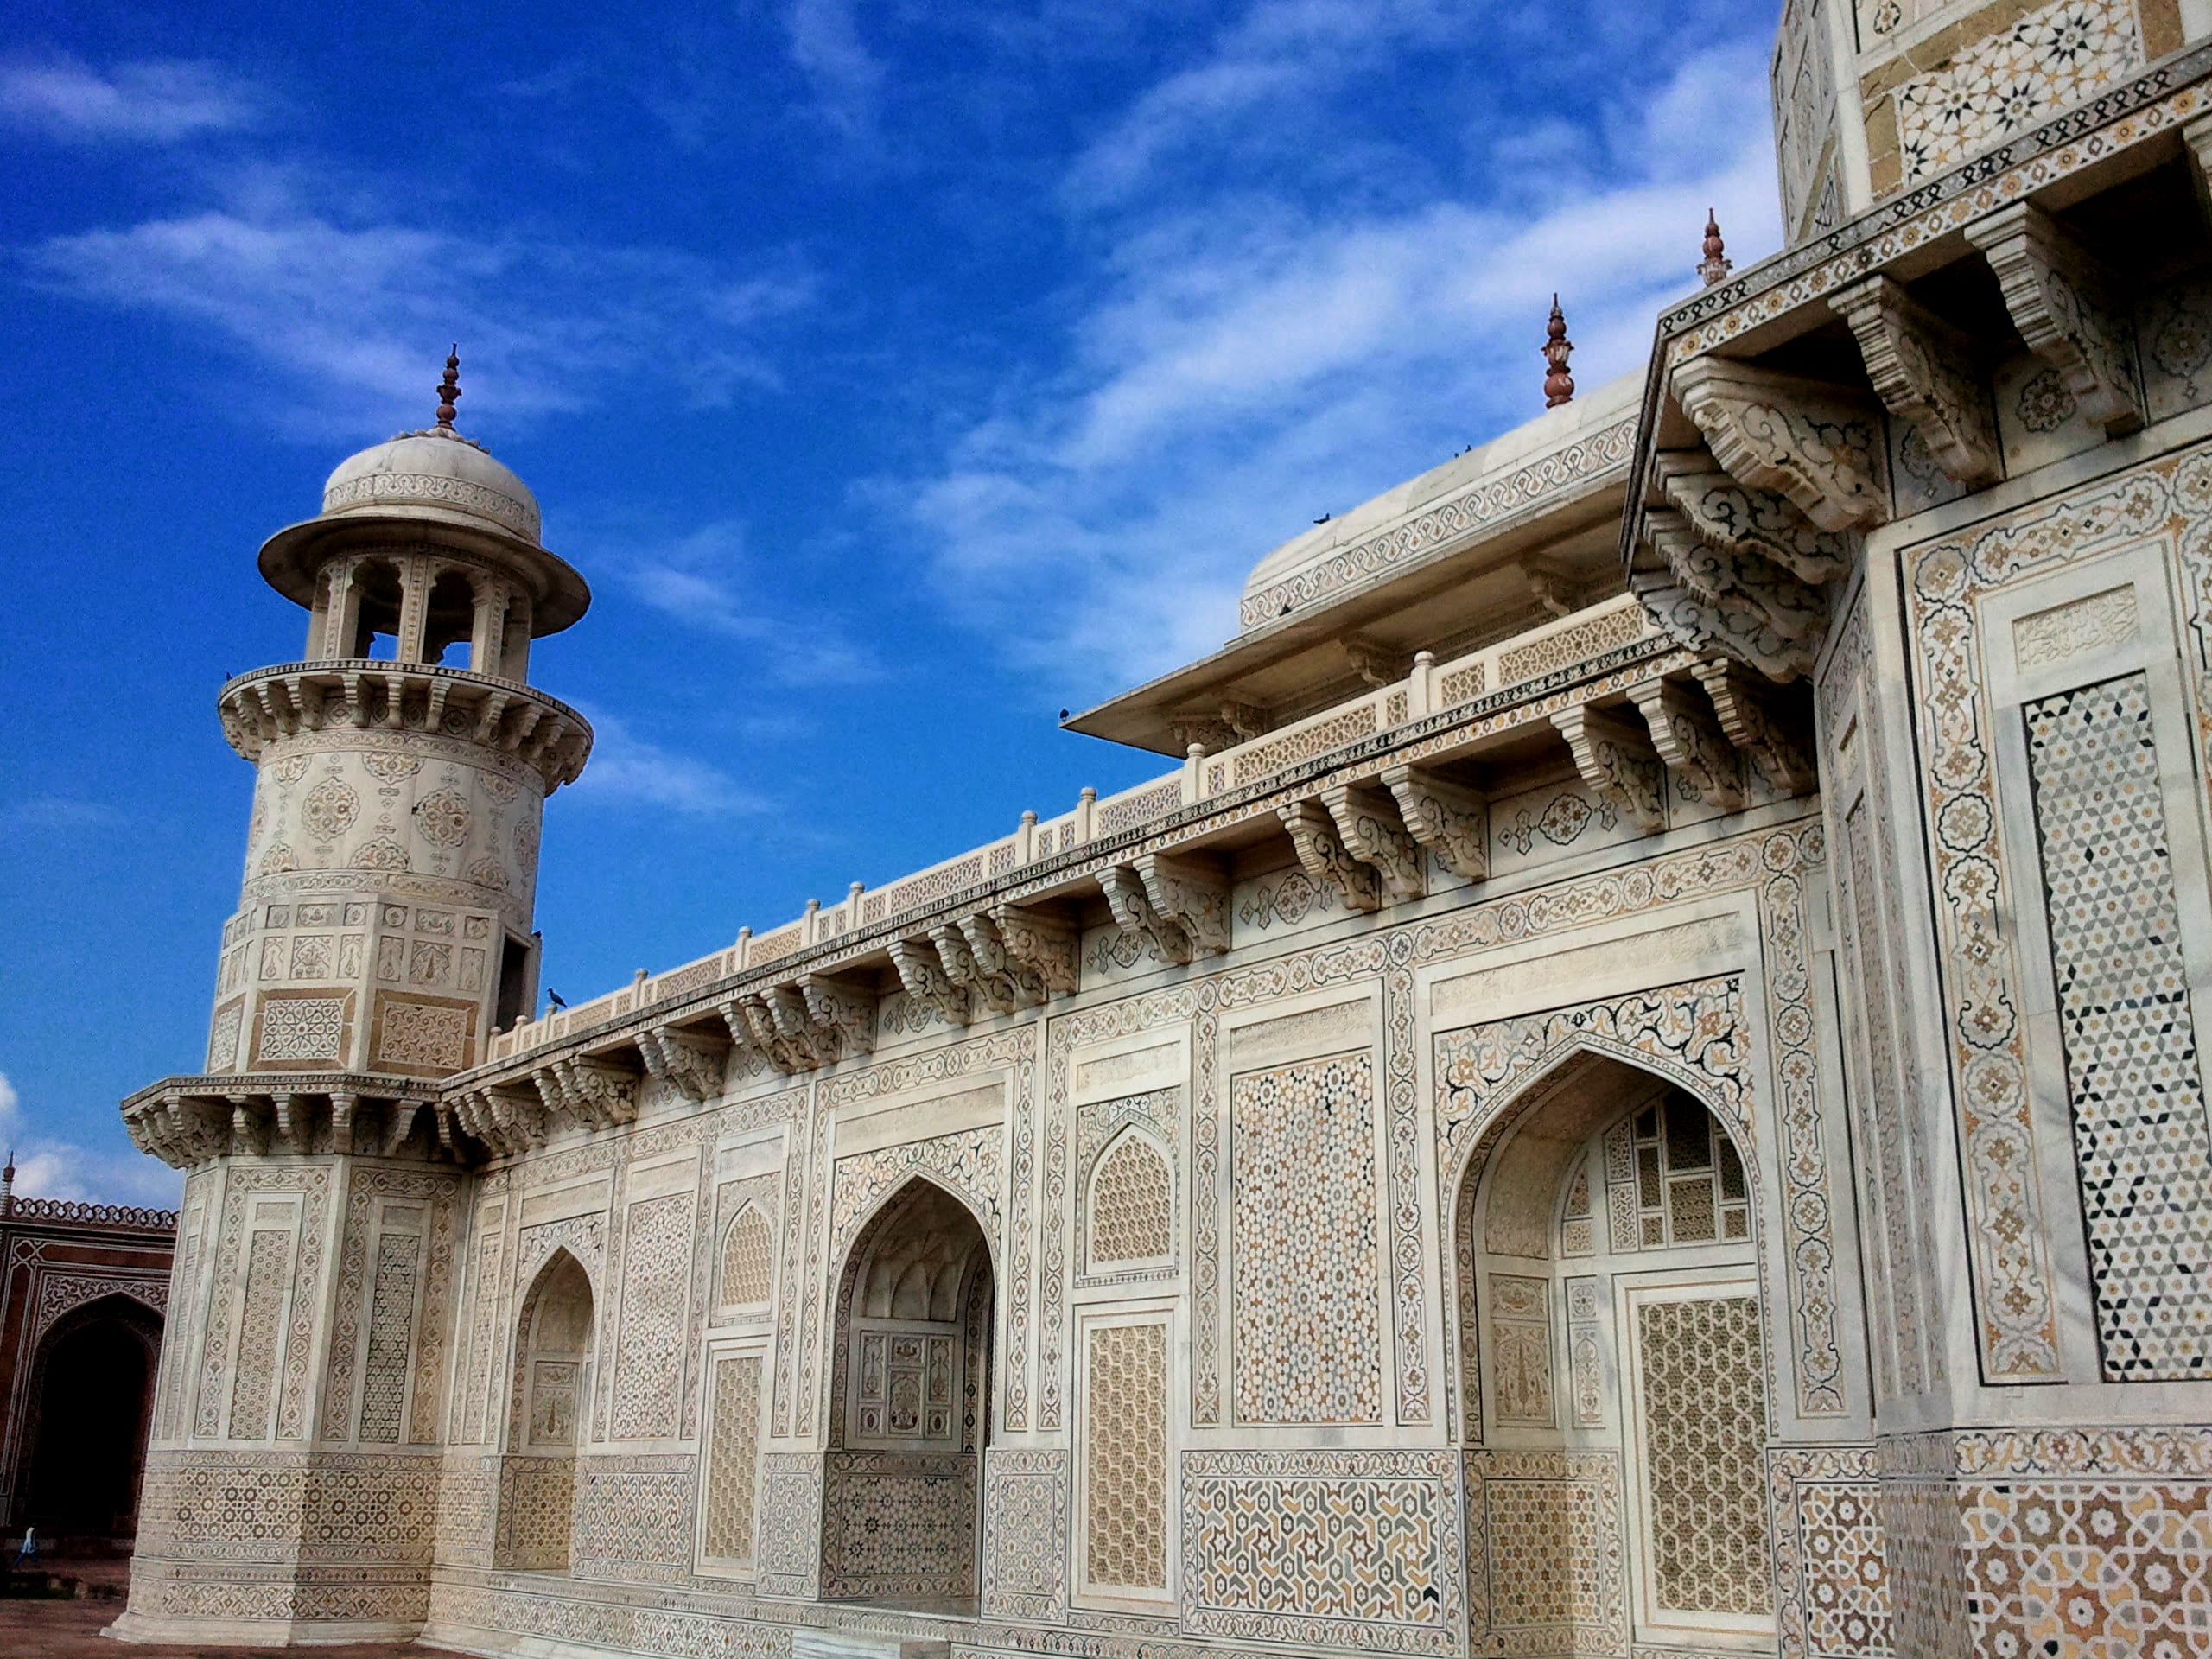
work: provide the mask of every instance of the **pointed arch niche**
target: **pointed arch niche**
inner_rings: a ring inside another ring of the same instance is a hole
[[[976,1214],[949,1190],[918,1174],[894,1191],[856,1236],[838,1282],[824,1495],[821,1594],[826,1599],[971,1612],[976,1609],[981,1528],[979,1466],[988,1432],[995,1285],[988,1240]]]
[[[1082,1199],[1084,1271],[1090,1274],[1172,1266],[1175,1255],[1173,1161],[1167,1149],[1149,1130],[1133,1123],[1120,1128],[1092,1165]]]
[[[556,1249],[537,1273],[524,1299],[517,1325],[505,1465],[500,1484],[495,1561],[501,1568],[568,1573],[575,1522],[575,1464],[587,1416],[596,1301],[587,1270],[567,1249]]]
[[[1470,1581],[1478,1649],[1625,1656],[1649,1644],[1772,1655],[1776,1624],[1763,1467],[1772,1430],[1761,1285],[1756,1174],[1744,1137],[1684,1083],[1608,1052],[1573,1050],[1515,1094],[1468,1151],[1453,1215],[1470,1513]]]

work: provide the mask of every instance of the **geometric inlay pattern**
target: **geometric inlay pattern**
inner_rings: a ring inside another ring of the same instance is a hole
[[[1096,1326],[1091,1330],[1089,1348],[1085,1508],[1086,1579],[1094,1586],[1165,1590],[1167,1582],[1166,1476],[1166,1327],[1164,1322]]]
[[[1450,1654],[1460,1650],[1462,1548],[1459,1532],[1453,1452],[1311,1451],[1188,1453],[1184,1459],[1183,1522],[1185,1628],[1193,1633],[1276,1640],[1301,1649],[1351,1644],[1398,1652]]]
[[[1768,1467],[1774,1535],[1777,1633],[1781,1651],[1795,1659],[1880,1659],[1894,1651],[1888,1548],[1873,1446],[1779,1446],[1770,1452]]]
[[[1757,1300],[1745,1297],[1642,1301],[1637,1306],[1641,1417],[1649,1516],[1649,1553],[1656,1602],[1667,1609],[1754,1616],[1770,1613],[1772,1605],[1763,1461],[1766,1416]]]
[[[763,1209],[758,1205],[749,1205],[731,1224],[725,1236],[721,1266],[721,1305],[727,1307],[758,1306],[770,1300],[773,1266],[773,1235]]]
[[[758,1441],[760,1415],[761,1356],[753,1354],[721,1358],[716,1363],[708,1465],[704,1555],[719,1560],[749,1561],[753,1557]]]
[[[261,1009],[259,1033],[255,1058],[258,1062],[335,1060],[340,1058],[346,999],[336,997],[288,997],[264,1001]]]
[[[410,1233],[386,1232],[378,1242],[365,1360],[359,1439],[365,1442],[396,1442],[399,1440],[410,1362],[421,1238]]]
[[[1148,1261],[1168,1257],[1172,1249],[1171,1179],[1166,1162],[1140,1134],[1124,1134],[1100,1165],[1094,1180],[1090,1212],[1089,1265]]]
[[[2103,1376],[2113,1381],[2188,1380],[2212,1375],[2212,1135],[2195,1034],[2146,678],[2140,672],[2030,702],[2024,709]]]
[[[1232,1313],[1236,1421],[1255,1424],[1359,1424],[1382,1421],[1382,1360],[1372,1056],[1361,1052],[1235,1077],[1231,1087]]]
[[[1502,1654],[1615,1654],[1624,1650],[1626,1632],[1620,1459],[1617,1452],[1480,1451],[1466,1453],[1469,1577],[1475,1652]]]
[[[2115,0],[2061,0],[2014,20],[1997,33],[1957,52],[1936,71],[1899,86],[1894,99],[1905,184],[1945,170],[1971,154],[2103,92],[2143,61],[2132,8]]]
[[[683,1355],[687,1294],[690,1279],[693,1194],[680,1192],[632,1203],[628,1209],[618,1351],[615,1355],[611,1435],[614,1438],[643,1438],[676,1434]]]
[[[289,1279],[289,1261],[291,1235],[288,1230],[257,1229],[251,1232],[246,1267],[246,1285],[229,1424],[230,1439],[258,1440],[269,1437],[272,1389]]]

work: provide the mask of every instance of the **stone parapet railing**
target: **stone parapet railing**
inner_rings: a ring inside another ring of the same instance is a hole
[[[847,933],[873,930],[1092,842],[1126,834],[1187,808],[1280,777],[1323,755],[1463,704],[1539,682],[1550,674],[1656,635],[1650,619],[1635,597],[1623,594],[1524,633],[1440,664],[1422,652],[1402,680],[1209,755],[1194,753],[1175,771],[1103,798],[1085,789],[1073,810],[1045,821],[1027,813],[1014,833],[871,890],[855,883],[836,906],[810,903],[802,916],[764,931],[744,929],[728,948],[655,975],[642,972],[625,988],[492,1036],[486,1063],[509,1061],[581,1033],[693,995],[707,987],[830,943]]]
[[[11,1197],[0,1203],[0,1219],[48,1221],[174,1231],[178,1223],[177,1211],[75,1200]]]

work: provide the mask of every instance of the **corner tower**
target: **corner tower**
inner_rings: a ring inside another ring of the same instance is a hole
[[[580,773],[592,736],[581,715],[527,684],[531,642],[578,620],[590,597],[580,575],[540,543],[540,510],[520,479],[454,427],[458,358],[449,358],[435,425],[361,451],[329,475],[320,515],[271,537],[258,560],[269,583],[309,612],[303,660],[240,676],[224,687],[219,703],[226,737],[258,769],[239,910],[226,926],[206,1066],[210,1075],[335,1071],[429,1079],[461,1071],[480,1059],[488,1033],[531,1012],[537,960],[531,924],[542,807],[547,793]]]
[[[127,1611],[111,1633],[133,1641],[276,1643],[410,1638],[423,1628],[440,1507],[443,1404],[456,1338],[460,1248],[473,1182],[433,1103],[442,1080],[479,1062],[491,1029],[531,1010],[536,966],[532,905],[543,799],[584,766],[592,735],[581,716],[526,683],[531,642],[580,618],[589,596],[579,575],[540,543],[537,504],[514,474],[454,429],[458,359],[448,359],[435,424],[354,454],[329,475],[320,515],[272,537],[259,556],[268,582],[309,613],[303,660],[240,676],[219,694],[226,734],[258,771],[239,911],[226,925],[204,1071],[150,1084],[122,1103],[125,1124],[138,1146],[187,1173]]]

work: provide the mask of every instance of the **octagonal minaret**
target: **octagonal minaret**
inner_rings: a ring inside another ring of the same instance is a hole
[[[319,516],[277,532],[260,550],[259,567],[272,587],[309,613],[302,661],[242,675],[223,687],[219,705],[226,737],[257,769],[240,906],[226,926],[205,1070],[213,1075],[332,1071],[431,1079],[474,1065],[490,1032],[531,1013],[537,964],[532,917],[543,801],[583,767],[592,735],[580,715],[527,684],[531,642],[576,622],[590,599],[579,573],[541,544],[539,506],[517,475],[454,429],[458,356],[449,357],[435,424],[359,452],[329,474]]]

